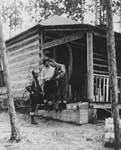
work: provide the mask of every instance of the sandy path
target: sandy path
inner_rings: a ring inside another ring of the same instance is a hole
[[[104,132],[103,131],[104,125],[103,123],[99,123],[95,125],[89,124],[87,124],[79,126],[71,124],[68,124],[56,121],[43,119],[38,118],[37,120],[39,125],[35,126],[30,124],[30,120],[29,115],[25,115],[18,113],[17,114],[18,120],[20,124],[21,128],[21,133],[23,138],[22,142],[18,143],[11,143],[7,142],[10,136],[10,131],[9,118],[7,113],[0,113],[0,150],[108,150],[108,148],[104,148],[102,138]]]

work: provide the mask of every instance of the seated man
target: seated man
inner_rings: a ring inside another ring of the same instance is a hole
[[[44,93],[43,95],[42,90],[39,84],[38,77],[38,73],[37,73],[33,71],[32,70],[33,79],[31,85],[26,87],[27,91],[30,92],[30,98],[31,112],[30,111],[31,119],[31,123],[33,124],[37,124],[37,123],[34,118],[34,114],[36,109],[37,104],[42,104],[44,99]]]

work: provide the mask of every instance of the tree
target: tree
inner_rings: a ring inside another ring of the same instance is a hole
[[[14,0],[14,2],[10,3],[7,4],[9,5],[2,5],[1,12],[2,17],[4,22],[9,25],[10,31],[10,38],[12,34],[11,32],[12,32],[13,29],[16,36],[16,32],[17,28],[21,28],[22,24],[22,19],[21,15],[23,7],[24,6],[22,2],[20,1],[22,0]]]
[[[26,6],[26,9],[28,13],[32,19],[32,21],[35,21],[33,22],[38,23],[43,20],[48,18],[48,16],[52,15],[51,6],[50,7],[50,2],[49,2],[46,0],[29,0],[29,2]]]
[[[36,23],[37,21],[37,23],[45,19],[46,19],[50,16],[57,15],[61,15],[66,14],[66,16],[72,18],[73,20],[80,21],[82,23],[84,23],[84,15],[86,10],[84,6],[85,6],[85,0],[50,0],[52,1],[44,0],[29,0],[29,2],[27,6],[26,7],[27,10],[29,14]]]
[[[3,63],[4,73],[5,83],[7,90],[8,101],[7,102],[8,106],[8,110],[10,119],[11,131],[11,135],[10,139],[11,141],[15,141],[17,142],[21,141],[21,135],[17,124],[16,115],[14,104],[13,97],[11,89],[11,86],[9,76],[8,64],[6,52],[6,48],[4,39],[2,26],[1,15],[0,17],[0,49]]]
[[[84,23],[84,14],[86,10],[85,8],[84,10],[85,6],[84,8],[85,2],[85,0],[66,0],[64,1],[65,9],[67,11],[65,11],[68,15],[68,17],[70,17],[75,20],[77,21],[81,21],[79,22]]]
[[[112,110],[114,125],[115,144],[115,150],[119,150],[120,139],[119,124],[119,111],[117,106],[118,104],[118,96],[117,92],[118,90],[117,79],[117,75],[116,60],[115,43],[113,28],[113,17],[112,13],[113,15],[112,8],[112,0],[107,0],[104,2],[105,4],[107,15],[107,44],[108,58],[109,68],[110,84],[111,92],[112,106]]]

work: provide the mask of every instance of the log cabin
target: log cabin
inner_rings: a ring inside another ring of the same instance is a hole
[[[90,107],[95,109],[102,108],[111,108],[110,89],[108,66],[107,46],[106,39],[106,26],[95,26],[88,24],[82,24],[60,16],[54,16],[43,21],[33,27],[6,41],[7,52],[9,65],[10,74],[10,78],[12,86],[12,90],[16,101],[23,100],[23,101],[27,99],[27,94],[25,88],[31,78],[31,72],[33,69],[36,70],[39,68],[39,54],[46,50],[50,51],[52,56],[57,62],[65,65],[68,77],[68,103],[83,102],[88,102]],[[120,48],[121,46],[121,34],[116,32],[115,31],[116,53],[116,58],[118,78],[118,87],[119,107],[121,102],[121,60],[120,62],[121,54]],[[1,88],[1,94],[3,89],[4,84],[3,80],[0,80]],[[1,72],[0,79],[4,78],[3,77],[2,72],[3,69],[1,64]]]

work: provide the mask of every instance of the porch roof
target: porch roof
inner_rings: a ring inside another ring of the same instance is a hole
[[[82,24],[71,19],[60,16],[56,16],[58,15],[51,17],[50,17],[46,20],[43,21],[27,30],[7,40],[6,43],[7,45],[11,45],[12,44],[20,41],[28,37],[38,33],[41,31],[49,32],[50,31],[55,32],[60,31],[58,32],[71,31],[69,30],[74,31],[81,31],[85,32],[90,31],[94,32],[99,33],[98,36],[103,35],[105,38],[106,36],[106,28],[103,26],[95,26],[88,24]],[[115,36],[121,40],[121,33],[119,33],[115,32]]]

